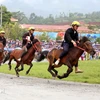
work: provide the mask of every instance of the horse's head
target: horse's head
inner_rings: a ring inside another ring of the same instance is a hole
[[[32,43],[33,45],[33,47],[36,51],[41,52],[42,51],[41,44],[38,39],[34,39]]]
[[[95,53],[95,51],[90,40],[86,37],[83,37],[80,41],[80,42],[82,45],[82,46],[85,50],[87,52],[91,55],[93,56]]]
[[[43,51],[37,54],[36,56],[36,60],[39,62],[45,59],[46,58],[49,51],[48,50],[44,50],[46,51]]]

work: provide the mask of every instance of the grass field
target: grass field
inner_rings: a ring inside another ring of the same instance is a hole
[[[76,74],[74,70],[73,71],[69,76],[69,77],[62,80],[69,81],[81,82],[88,83],[93,83],[100,84],[100,61],[98,60],[93,60],[89,61],[79,61],[79,68],[85,72]],[[33,63],[34,65],[29,74],[29,75],[26,75],[28,76],[34,77],[45,78],[52,78],[51,74],[47,71],[48,66],[48,62],[35,62]],[[15,76],[15,69],[14,71],[15,65],[16,64],[12,64],[12,66],[13,66],[11,71],[8,70],[8,65],[6,64],[5,64],[0,67],[0,71],[1,73],[14,74]],[[58,70],[60,75],[61,75],[66,72],[67,68],[66,66],[62,66],[62,67],[56,69]],[[26,65],[25,65],[24,69],[25,67],[24,71],[20,72],[20,75],[25,76],[26,76],[25,74],[27,69],[30,67]]]

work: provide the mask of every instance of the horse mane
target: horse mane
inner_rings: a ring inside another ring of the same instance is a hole
[[[84,42],[83,43],[87,41],[91,41],[85,36],[83,36],[81,40],[80,38],[80,42]]]
[[[39,40],[38,39],[34,39],[32,42],[32,44],[36,44],[34,43],[39,42]]]
[[[0,41],[0,45],[3,45],[3,42]]]

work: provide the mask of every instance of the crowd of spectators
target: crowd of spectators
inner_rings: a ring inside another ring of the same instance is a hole
[[[16,48],[21,48],[22,46],[22,41],[21,41],[17,39],[15,40],[11,39],[7,39],[7,41],[6,45],[5,50],[11,51],[15,49]]]

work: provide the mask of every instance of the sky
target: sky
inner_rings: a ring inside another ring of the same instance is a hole
[[[33,14],[33,11],[36,15],[47,16],[50,14],[56,15],[60,15],[58,14],[65,12],[63,13],[68,14],[70,12],[77,12],[86,13],[90,13],[94,11],[100,11],[100,0],[0,0],[0,6],[1,4],[6,6],[8,10],[13,12],[18,11],[24,12],[28,17],[32,12]]]

